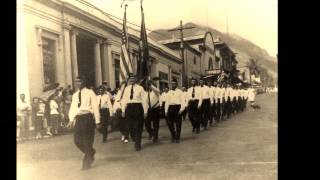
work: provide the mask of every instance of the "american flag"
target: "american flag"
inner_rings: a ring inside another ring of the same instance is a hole
[[[120,82],[123,82],[128,76],[128,74],[133,72],[132,63],[128,52],[129,52],[128,36],[127,32],[126,19],[126,7],[125,5],[125,9],[123,21],[122,39],[121,51],[120,62],[120,73],[119,78]]]

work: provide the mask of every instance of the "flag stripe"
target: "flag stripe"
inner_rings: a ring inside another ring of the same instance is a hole
[[[124,58],[125,62],[124,60],[126,66],[127,66],[130,73],[132,73],[132,65],[129,58],[127,50],[125,46],[125,44],[122,45],[122,50]]]

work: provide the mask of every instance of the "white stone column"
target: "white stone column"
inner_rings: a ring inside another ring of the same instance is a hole
[[[27,51],[27,47],[28,49],[26,38],[27,40],[27,31],[25,30],[27,26],[26,26],[24,18],[25,18],[23,11],[17,11],[17,37],[16,48],[17,46],[16,73],[17,78],[16,81],[17,99],[19,98],[19,94],[24,93],[27,101],[31,102],[31,98],[29,76],[29,69]]]
[[[71,28],[68,24],[64,24],[63,31],[63,48],[64,54],[65,70],[65,74],[66,74],[65,78],[66,84],[73,86],[72,73],[72,68],[71,51],[70,36],[70,32]]]
[[[113,40],[109,39],[105,41],[103,45],[104,49],[104,59],[106,71],[105,76],[105,78],[108,82],[109,87],[112,89],[114,89],[116,85],[115,84],[115,76],[114,63],[112,57],[112,50],[111,52],[112,41]]]
[[[171,89],[171,85],[172,75],[172,70],[170,65],[168,65],[168,76],[169,84],[168,85],[169,89]]]
[[[94,49],[95,55],[95,64],[94,62],[95,66],[95,85],[96,87],[101,85],[102,83],[102,70],[101,61],[100,44],[103,43],[99,40],[98,39],[95,45],[95,51]]]
[[[78,35],[78,32],[74,30],[72,30],[71,37],[71,54],[72,70],[72,76],[73,74],[72,79],[74,83],[76,77],[79,75],[78,72],[77,54],[76,40],[76,36]]]

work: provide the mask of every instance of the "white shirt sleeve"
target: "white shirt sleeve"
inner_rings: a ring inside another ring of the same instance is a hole
[[[77,102],[76,93],[74,93],[74,96],[73,94],[72,99],[69,112],[69,119],[70,121],[74,121],[75,119],[75,117],[77,109]]]
[[[148,103],[148,92],[144,91],[144,90],[141,86],[141,93],[142,101],[143,111],[144,109],[144,113],[145,115],[148,111],[149,106]]]
[[[171,96],[170,98],[171,95],[170,90],[167,94],[166,92],[166,96],[165,109],[165,113],[169,112],[168,111],[168,109],[170,102]]]
[[[97,99],[95,94],[91,89],[90,93],[91,103],[93,112],[95,119],[96,124],[100,123],[100,118],[99,105],[97,101]]]

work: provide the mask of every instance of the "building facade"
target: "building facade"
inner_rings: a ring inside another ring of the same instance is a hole
[[[120,58],[122,23],[92,5],[75,0],[17,0],[17,93],[25,93],[28,99],[39,96],[54,84],[58,83],[63,87],[69,85],[74,86],[74,81],[77,76],[82,75],[87,77],[91,86],[98,86],[104,81],[108,82],[110,88],[114,89],[119,86]],[[159,76],[161,80],[157,85],[168,86],[173,76],[181,81],[181,67],[182,61],[178,53],[159,43],[149,38],[148,39],[150,52],[151,66],[151,77]],[[128,27],[130,54],[132,61],[136,61],[138,56],[138,50],[140,31],[131,27]]]

